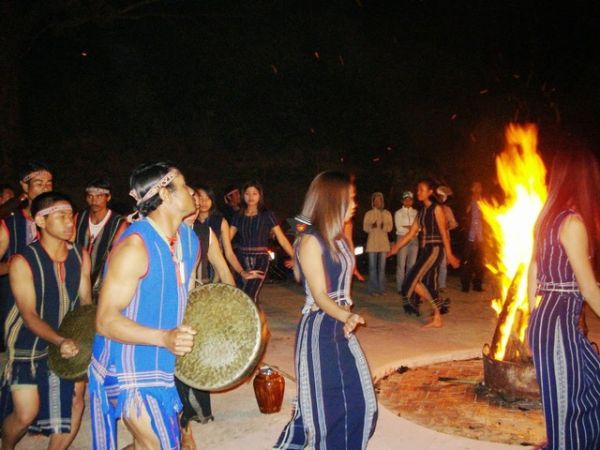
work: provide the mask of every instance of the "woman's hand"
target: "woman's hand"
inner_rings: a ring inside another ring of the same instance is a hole
[[[284,266],[289,269],[293,269],[295,265],[295,263],[294,259],[288,259],[284,261]]]
[[[265,277],[265,273],[264,271],[256,270],[244,270],[239,274],[244,280],[259,279],[264,279]]]
[[[355,313],[351,313],[346,320],[344,324],[344,333],[346,338],[349,338],[351,333],[353,333],[356,328],[359,324],[365,324],[365,319]]]

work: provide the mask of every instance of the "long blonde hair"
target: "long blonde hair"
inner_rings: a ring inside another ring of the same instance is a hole
[[[302,211],[302,215],[309,219],[314,230],[318,232],[335,258],[338,252],[334,242],[344,236],[344,219],[350,204],[350,198],[349,189],[352,184],[352,179],[348,174],[337,171],[324,171],[317,175],[311,183],[306,194]]]

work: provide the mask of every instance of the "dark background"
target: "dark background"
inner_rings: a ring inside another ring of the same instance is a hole
[[[597,46],[593,45],[598,33],[598,2],[505,2],[367,1],[249,1],[177,0],[149,1],[2,0],[0,71],[0,140],[3,172],[0,181],[15,182],[17,165],[32,159],[42,159],[54,168],[57,190],[66,191],[82,207],[85,181],[104,172],[113,180],[115,201],[127,207],[128,175],[138,162],[167,159],[180,166],[190,182],[212,185],[220,195],[224,186],[256,178],[264,183],[267,203],[281,217],[297,214],[310,179],[323,169],[336,168],[356,173],[361,214],[368,206],[371,191],[382,190],[392,211],[400,205],[399,194],[423,176],[433,176],[449,184],[456,192],[456,206],[463,204],[470,181],[481,179],[488,193],[494,191],[494,155],[501,150],[505,125],[510,121],[537,123],[540,129],[540,147],[546,160],[558,149],[568,151],[569,132],[585,137],[595,150],[600,142],[599,88],[600,70]]]

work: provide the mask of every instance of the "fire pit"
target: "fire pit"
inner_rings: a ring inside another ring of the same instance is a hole
[[[522,402],[539,407],[540,393],[533,364],[525,362],[499,361],[492,358],[485,351],[490,347],[484,347],[483,357],[484,381],[485,387],[500,396],[502,400],[508,403]],[[530,400],[538,401],[532,404]]]

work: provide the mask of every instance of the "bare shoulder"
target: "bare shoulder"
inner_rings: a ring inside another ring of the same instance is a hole
[[[12,276],[17,275],[21,276],[26,275],[32,276],[32,273],[29,264],[23,256],[19,254],[16,254],[10,258],[9,267],[9,272]]]
[[[300,242],[298,243],[300,250],[300,255],[304,257],[308,257],[317,256],[322,254],[321,246],[317,238],[310,234],[306,234],[300,238]]]
[[[560,227],[560,234],[561,238],[566,237],[571,238],[579,236],[587,235],[585,224],[581,216],[575,213],[567,216],[562,223]]]
[[[118,270],[125,270],[129,273],[139,272],[140,275],[146,272],[147,260],[148,260],[146,248],[142,238],[137,234],[131,234],[116,245],[108,258],[110,258],[109,270],[112,268]]]

